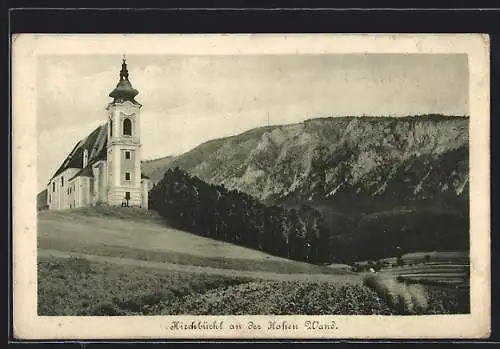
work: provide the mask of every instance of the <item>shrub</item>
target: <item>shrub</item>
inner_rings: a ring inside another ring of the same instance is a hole
[[[110,316],[125,315],[125,313],[120,310],[117,305],[110,303],[105,302],[105,303],[100,304],[95,307],[91,310],[91,314],[95,316]]]
[[[428,306],[427,296],[424,288],[420,285],[407,285],[404,283],[399,282],[391,276],[380,276],[380,274],[369,274],[364,277],[363,284],[368,287],[374,290],[382,299],[386,301],[391,308],[398,314],[419,314],[424,312]]]
[[[407,281],[403,276],[399,275],[396,277],[396,280],[401,283],[406,283]]]
[[[412,285],[407,285],[406,288],[408,291],[411,297],[415,311],[418,313],[422,313],[427,310],[428,306],[429,306],[428,297],[425,290],[424,286],[420,284],[410,284]]]
[[[361,266],[357,263],[354,263],[351,268],[352,271],[354,272],[358,272],[362,271],[362,270]]]
[[[86,259],[85,258],[72,256],[65,261],[65,268],[66,268],[78,274],[88,274],[92,272],[92,269],[90,261]]]
[[[428,254],[427,253],[424,257],[424,263],[429,263],[431,259],[431,256]]]
[[[189,314],[194,315],[327,315],[391,315],[391,310],[387,304],[378,297],[374,291],[361,285],[341,284],[330,282],[288,281],[256,281],[228,287],[213,289],[203,294],[191,294],[178,299],[174,302],[163,302],[152,310],[154,314],[171,315]]]

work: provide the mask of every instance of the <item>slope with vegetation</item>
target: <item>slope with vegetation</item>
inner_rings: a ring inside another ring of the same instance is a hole
[[[420,296],[412,298],[406,290],[401,287],[373,286],[339,281],[334,278],[322,281],[308,280],[266,280],[242,277],[237,275],[219,275],[166,271],[142,267],[96,262],[81,258],[54,258],[40,257],[38,264],[38,316],[101,316],[134,315],[285,315],[357,315],[446,314],[468,313],[467,291],[449,289],[429,288],[420,291]]]
[[[163,179],[150,191],[149,197],[150,207],[161,215],[174,227],[213,239],[220,240],[262,251],[278,256],[296,260],[317,263],[330,262],[331,258],[325,244],[328,234],[324,231],[324,227],[321,217],[317,211],[304,205],[298,210],[292,209],[288,210],[277,206],[266,206],[251,196],[234,190],[230,191],[221,186],[209,184],[179,169],[175,168],[166,172]]]
[[[298,124],[257,128],[236,136],[209,141],[182,155],[168,159],[164,166],[160,166],[163,160],[150,162],[144,169],[156,182],[160,182],[166,170],[177,167],[211,185],[223,187],[231,195],[248,195],[268,206],[270,210],[258,209],[268,215],[279,216],[277,206],[284,208],[292,215],[308,210],[314,217],[315,229],[326,229],[328,233],[296,233],[307,240],[316,240],[327,252],[320,251],[317,260],[350,263],[361,260],[376,259],[393,256],[395,246],[400,246],[406,251],[463,251],[468,249],[469,239],[468,118],[435,115],[399,118],[383,117],[352,117],[313,119]],[[146,171],[155,164],[159,164],[151,174]],[[270,237],[277,246],[280,238]],[[273,246],[277,253],[284,248]],[[308,232],[311,228],[298,228]]]
[[[132,208],[110,207],[103,206],[59,211],[43,211],[38,213],[37,232],[39,254],[53,256],[70,255],[87,256],[99,256],[115,263],[117,259],[136,261],[137,265],[154,265],[160,263],[167,268],[170,264],[172,270],[192,270],[197,272],[226,270],[228,275],[235,271],[250,271],[258,273],[285,274],[295,275],[300,274],[310,275],[323,274],[338,275],[343,271],[325,266],[318,266],[274,256],[255,249],[250,249],[230,243],[195,235],[185,231],[173,228],[162,219],[156,212]]]
[[[388,212],[373,214],[364,214],[354,219],[352,215],[338,214],[333,222],[325,220],[318,210],[303,204],[298,208],[285,208],[273,205],[265,205],[249,195],[235,190],[228,190],[222,185],[209,184],[176,168],[166,172],[163,179],[150,191],[150,206],[166,219],[173,226],[199,235],[240,245],[282,257],[319,264],[337,262],[350,264],[354,261],[393,256],[396,252],[396,246],[407,251],[418,250],[435,250],[436,246],[459,250],[468,248],[467,220],[461,215],[455,215],[449,212],[434,212],[426,210],[403,212]]]

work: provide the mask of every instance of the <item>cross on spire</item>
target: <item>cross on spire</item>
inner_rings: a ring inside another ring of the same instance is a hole
[[[123,80],[128,80],[128,76],[129,76],[127,67],[125,55],[123,55],[122,58],[122,68],[120,72],[120,79]]]

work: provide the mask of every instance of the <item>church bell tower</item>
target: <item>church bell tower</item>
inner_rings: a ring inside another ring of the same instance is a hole
[[[116,205],[139,206],[144,205],[141,183],[141,149],[139,116],[142,105],[135,100],[139,92],[133,88],[129,79],[129,75],[125,58],[123,58],[121,70],[119,74],[119,81],[115,88],[109,95],[113,100],[106,108],[108,113],[107,174],[108,178],[107,183],[107,200],[109,205]]]

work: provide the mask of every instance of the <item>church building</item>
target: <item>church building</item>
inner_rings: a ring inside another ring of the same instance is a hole
[[[134,99],[139,92],[131,86],[125,58],[122,65],[117,86],[109,95],[114,100],[106,106],[107,115],[107,122],[98,127],[85,138],[77,143],[50,180],[47,187],[46,206],[49,210],[74,208],[97,205],[130,206],[148,208],[148,199],[149,179],[141,173],[141,149],[139,116],[142,105]]]

